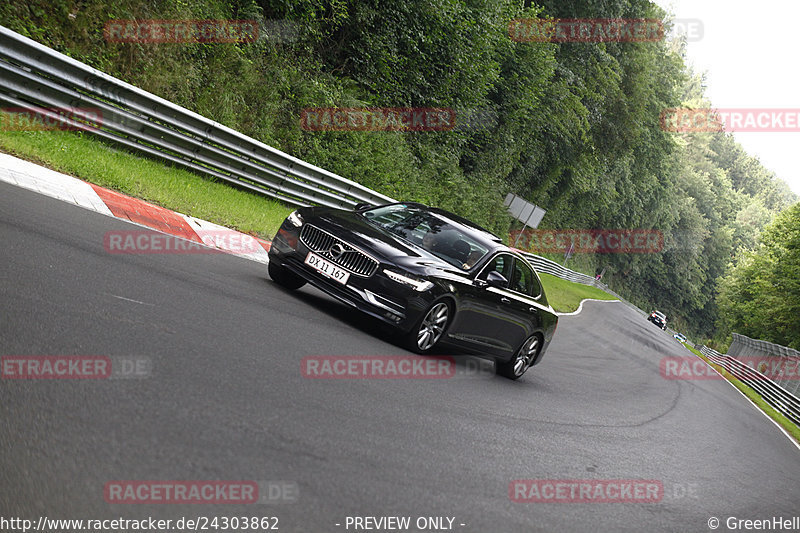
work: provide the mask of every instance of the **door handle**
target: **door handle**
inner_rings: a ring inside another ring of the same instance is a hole
[[[537,308],[535,307],[529,307],[529,312],[536,312],[537,310]]]
[[[510,299],[506,297],[502,297],[500,300],[502,304],[503,303],[506,304],[510,303]]]

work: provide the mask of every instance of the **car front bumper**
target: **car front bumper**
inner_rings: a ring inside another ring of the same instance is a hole
[[[305,259],[311,251],[299,237],[300,228],[287,227],[285,222],[272,241],[269,253],[269,260],[275,262],[336,299],[403,331],[408,331],[413,327],[430,304],[433,298],[431,291],[419,292],[389,278],[383,271],[383,265],[379,264],[377,270],[369,277],[361,276],[351,272],[347,283],[343,284],[324,275],[305,263]]]

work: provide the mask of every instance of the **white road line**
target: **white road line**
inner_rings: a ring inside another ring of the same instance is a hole
[[[144,305],[153,306],[156,304],[148,303],[120,296],[111,294],[107,294],[113,297],[119,299]]]
[[[776,421],[763,410],[751,399],[745,394],[729,380],[705,360],[689,350],[684,346],[691,354],[703,361],[727,383],[743,397],[760,413],[776,426],[789,440],[799,451],[800,449],[800,444]]]
[[[588,299],[585,299],[581,301],[577,310],[573,312],[567,313],[555,312],[559,316],[573,316],[579,314],[582,310],[583,304],[588,301],[605,302],[619,302],[621,301],[616,299],[612,300]]]

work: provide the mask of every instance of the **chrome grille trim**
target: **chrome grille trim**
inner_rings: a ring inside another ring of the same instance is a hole
[[[354,246],[311,224],[305,224],[300,234],[300,240],[310,249],[328,261],[358,276],[369,277],[375,273],[380,265],[378,261]],[[333,258],[330,252],[331,247],[338,243],[345,251],[337,258]]]

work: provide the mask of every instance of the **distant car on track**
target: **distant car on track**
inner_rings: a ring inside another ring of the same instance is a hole
[[[298,209],[286,218],[273,240],[269,253],[269,274],[274,281],[288,289],[296,289],[308,282],[332,296],[394,327],[404,335],[404,344],[417,353],[428,353],[441,343],[454,345],[496,360],[496,373],[512,379],[520,378],[529,367],[539,363],[556,329],[558,317],[548,302],[540,281],[534,269],[522,256],[503,244],[497,236],[469,221],[446,211],[416,203],[395,203],[377,207],[361,204],[351,211],[320,207]]]
[[[649,315],[647,319],[655,324],[661,328],[662,330],[666,330],[667,326],[667,319],[665,314],[661,312],[656,310]]]
[[[684,343],[688,341],[687,340],[686,336],[680,333],[677,333],[673,335],[674,338],[680,342]]]

